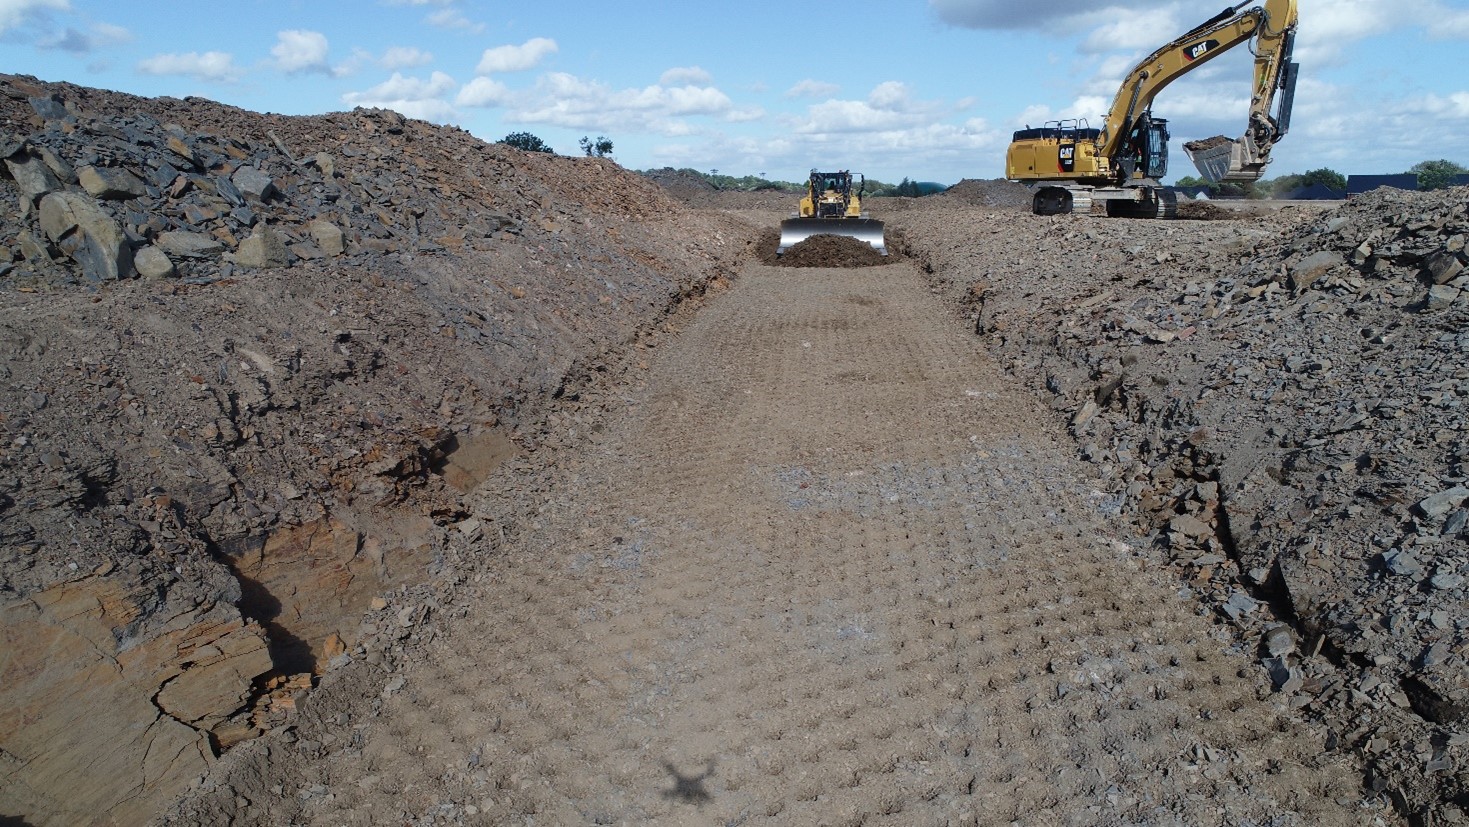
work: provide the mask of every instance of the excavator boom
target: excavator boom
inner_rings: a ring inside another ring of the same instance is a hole
[[[1154,52],[1131,71],[1116,95],[1099,140],[1099,154],[1109,158],[1119,155],[1140,116],[1149,110],[1156,96],[1173,81],[1242,43],[1253,41],[1255,55],[1251,105],[1246,134],[1236,141],[1209,139],[1186,147],[1202,175],[1211,180],[1256,180],[1262,175],[1272,147],[1288,131],[1297,67],[1290,59],[1298,18],[1297,0],[1267,0],[1263,5],[1247,8],[1252,0],[1234,6]],[[1280,115],[1271,115],[1279,91]]]
[[[1274,145],[1288,132],[1298,69],[1291,56],[1298,19],[1297,0],[1264,0],[1259,6],[1249,0],[1229,8],[1152,53],[1127,73],[1100,128],[1090,129],[1084,121],[1065,121],[1017,132],[1007,155],[1007,178],[1039,185],[1034,208],[1039,215],[1077,211],[1095,199],[1107,201],[1109,215],[1170,215],[1160,182],[1167,173],[1168,122],[1151,114],[1154,100],[1170,83],[1240,44],[1249,43],[1255,56],[1249,118],[1244,134],[1234,141],[1224,136],[1186,143],[1185,148],[1203,176],[1210,181],[1252,181],[1262,177]]]

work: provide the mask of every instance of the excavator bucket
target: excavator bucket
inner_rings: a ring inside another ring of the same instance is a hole
[[[1222,135],[1213,138],[1185,143],[1184,148],[1203,177],[1212,182],[1245,181],[1257,181],[1263,176],[1267,161],[1252,150],[1252,143],[1247,136],[1231,141]]]
[[[812,236],[825,234],[851,237],[868,244],[884,256],[888,254],[885,242],[883,222],[875,219],[857,218],[792,218],[782,222],[777,254],[782,254],[790,248]]]

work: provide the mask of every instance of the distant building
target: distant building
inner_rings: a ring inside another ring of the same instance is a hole
[[[1412,173],[1391,175],[1351,175],[1348,179],[1347,198],[1358,195],[1383,187],[1388,187],[1413,191],[1418,190],[1418,182],[1417,175]]]

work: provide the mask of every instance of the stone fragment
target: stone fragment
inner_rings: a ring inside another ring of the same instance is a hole
[[[62,189],[62,184],[53,171],[48,168],[38,157],[22,155],[15,158],[6,158],[5,164],[16,184],[27,207],[33,206],[42,196]]]
[[[1463,576],[1450,572],[1438,573],[1430,579],[1430,585],[1434,588],[1440,590],[1450,590],[1458,588],[1464,584],[1465,580]]]
[[[1290,287],[1295,290],[1305,289],[1327,273],[1330,269],[1343,263],[1343,259],[1340,253],[1328,250],[1315,253],[1302,260],[1291,269],[1290,278]]]
[[[1259,603],[1242,592],[1234,592],[1225,603],[1221,606],[1221,610],[1234,621],[1239,622],[1246,616],[1258,609]]]
[[[1422,565],[1411,552],[1400,549],[1395,549],[1383,555],[1383,561],[1389,573],[1400,576],[1415,577],[1421,576],[1423,572]]]
[[[1201,540],[1213,536],[1214,531],[1208,524],[1190,515],[1179,515],[1170,520],[1170,529],[1174,532],[1196,540]]]
[[[43,197],[40,203],[41,228],[59,248],[82,266],[85,275],[92,280],[111,280],[130,277],[133,272],[133,255],[125,236],[117,223],[91,199],[78,193],[54,192]]]
[[[1465,500],[1469,498],[1469,487],[1455,486],[1432,495],[1421,500],[1414,507],[1418,514],[1429,519],[1442,519],[1453,509],[1463,504]]]
[[[156,246],[150,245],[137,250],[134,257],[134,266],[142,277],[149,279],[160,279],[173,277],[176,273],[176,269],[173,263],[163,251]]]
[[[200,167],[194,148],[182,138],[174,134],[167,139],[166,148],[189,167]]]
[[[271,670],[273,665],[262,630],[252,626],[243,626],[187,654],[189,666],[176,678],[165,685],[156,698],[158,706],[173,717],[202,729],[209,729],[220,723],[249,697],[252,679]]]
[[[1441,534],[1447,537],[1454,537],[1462,533],[1469,522],[1469,509],[1459,508],[1448,516],[1441,530]]]
[[[1270,657],[1264,662],[1272,681],[1273,689],[1277,692],[1288,694],[1296,692],[1302,687],[1304,680],[1301,670],[1297,667],[1293,666],[1286,657]]]
[[[345,252],[345,246],[343,233],[336,225],[329,221],[323,220],[317,220],[310,223],[307,228],[312,237],[321,251],[328,256],[338,256]]]
[[[34,112],[46,121],[60,121],[72,118],[72,114],[57,97],[33,97],[28,100]]]
[[[230,179],[240,193],[249,198],[262,202],[267,200],[277,191],[273,180],[270,176],[253,166],[243,166],[236,170]]]
[[[50,147],[43,145],[31,146],[31,150],[63,183],[76,183],[76,173],[72,166],[59,156]]]
[[[1451,281],[1459,275],[1464,269],[1463,263],[1456,254],[1441,252],[1433,255],[1426,261],[1426,271],[1433,284],[1442,285]]]
[[[94,166],[84,166],[77,171],[78,182],[86,192],[96,198],[107,200],[125,200],[140,197],[146,194],[144,183],[128,170],[116,168],[101,168]]]
[[[1270,655],[1274,657],[1281,657],[1293,653],[1296,649],[1296,643],[1289,627],[1283,624],[1278,624],[1269,628],[1264,635],[1264,644]]]
[[[212,236],[200,233],[179,231],[161,233],[158,239],[158,246],[165,252],[171,255],[189,258],[214,258],[224,251],[224,246]]]
[[[51,264],[53,260],[45,244],[38,239],[28,230],[22,230],[18,235],[17,239],[21,253],[25,260],[35,265],[42,264]]]
[[[1424,302],[1424,309],[1430,311],[1442,310],[1452,306],[1461,294],[1461,290],[1448,284],[1431,286]]]
[[[213,182],[217,193],[228,202],[233,207],[243,206],[245,202],[244,197],[240,190],[233,184],[229,178],[223,177],[214,177]]]
[[[241,243],[235,253],[233,259],[236,264],[247,267],[260,268],[276,268],[288,266],[290,262],[290,253],[281,237],[268,227],[261,227]]]

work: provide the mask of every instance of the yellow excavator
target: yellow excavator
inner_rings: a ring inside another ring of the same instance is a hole
[[[1254,81],[1248,125],[1243,137],[1232,141],[1223,135],[1183,145],[1203,177],[1211,181],[1252,181],[1261,178],[1274,145],[1288,132],[1298,70],[1291,58],[1298,19],[1297,0],[1270,0],[1247,9],[1253,0],[1231,7],[1154,52],[1128,73],[1101,128],[1090,128],[1085,120],[1056,121],[1016,132],[1007,154],[1007,178],[1033,187],[1033,212],[1040,215],[1090,212],[1093,201],[1105,201],[1107,215],[1168,218],[1176,215],[1176,199],[1160,185],[1167,171],[1169,133],[1166,120],[1151,115],[1153,99],[1171,82],[1241,43],[1253,43]]]
[[[882,255],[887,255],[883,222],[870,218],[862,212],[861,198],[865,190],[865,176],[857,173],[854,186],[854,174],[848,171],[824,172],[812,170],[808,182],[806,195],[801,199],[798,210],[791,218],[782,222],[777,256],[813,235],[827,234],[851,237],[869,244]]]

